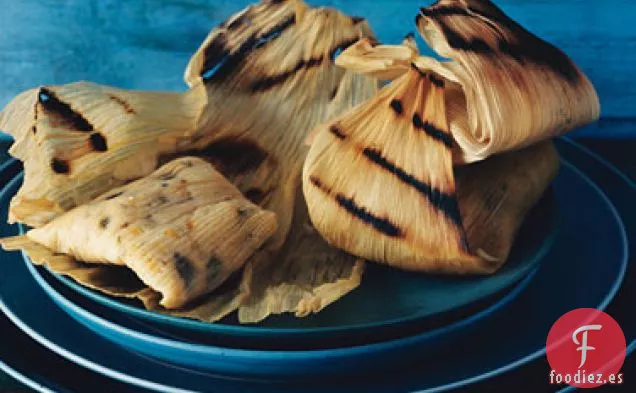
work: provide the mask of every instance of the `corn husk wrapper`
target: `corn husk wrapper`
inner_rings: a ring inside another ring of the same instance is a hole
[[[193,300],[214,290],[243,265],[276,231],[276,219],[274,213],[265,211],[250,202],[209,164],[197,158],[182,158],[165,165],[147,177],[111,191],[90,202],[65,213],[42,227],[28,231],[24,237],[0,240],[5,249],[23,248],[35,262],[48,264],[54,270],[68,272],[68,267],[56,268],[57,264],[71,267],[73,259],[88,263],[110,264],[128,267],[148,287],[161,294],[161,307],[178,308]],[[66,261],[54,262],[65,257]]]
[[[302,2],[295,1],[261,2],[238,13],[212,32],[192,59],[186,72],[186,81],[191,85],[204,84],[208,92],[208,107],[202,116],[199,131],[195,136],[199,152],[215,163],[226,176],[249,197],[262,206],[277,213],[280,232],[267,244],[271,255],[257,255],[250,262],[242,283],[245,300],[239,308],[239,321],[243,323],[259,322],[269,315],[290,312],[303,316],[319,311],[359,285],[363,270],[363,262],[328,245],[312,227],[308,219],[304,198],[300,194],[300,173],[308,148],[304,145],[308,134],[316,125],[342,113],[373,95],[378,87],[373,78],[337,67],[332,60],[336,54],[361,38],[373,36],[366,21],[348,16],[330,8],[311,8]],[[228,89],[233,94],[223,94]]]
[[[279,230],[267,247],[252,256],[239,283],[229,283],[222,293],[214,292],[178,309],[167,309],[160,304],[161,294],[149,288],[118,286],[119,274],[111,273],[116,267],[81,263],[64,257],[63,263],[49,255],[45,259],[58,261],[51,269],[70,275],[82,284],[116,296],[137,297],[151,310],[213,322],[244,305],[239,315],[241,322],[257,322],[272,313],[293,312],[300,316],[318,311],[359,285],[363,269],[362,262],[328,245],[316,231],[310,231],[304,201],[295,206],[300,180],[300,167],[307,150],[304,144],[308,131],[316,125],[366,99],[376,91],[376,82],[371,78],[336,67],[333,63],[334,54],[362,37],[370,35],[370,30],[363,20],[346,16],[332,9],[312,9],[297,0],[256,4],[233,16],[212,32],[190,63],[185,78],[196,92],[206,91],[197,132],[186,131],[176,150],[163,152],[158,162],[167,162],[179,156],[195,154],[213,163],[252,200],[279,213]],[[303,231],[286,242],[282,254],[277,255],[291,224],[292,212],[297,207],[301,208],[300,216],[293,221]],[[313,255],[302,255],[304,249],[315,250]],[[224,69],[228,56],[232,66]],[[214,57],[217,49],[224,56]],[[252,273],[257,266],[260,274]]]
[[[342,53],[336,64],[393,82],[368,101],[312,132],[312,147],[304,166],[303,185],[312,221],[329,243],[357,256],[411,270],[453,273],[493,273],[504,263],[518,227],[527,209],[535,203],[553,176],[557,159],[543,157],[545,167],[535,164],[537,181],[529,183],[537,187],[518,194],[520,210],[503,210],[509,215],[501,218],[507,225],[500,228],[498,247],[478,232],[489,233],[487,225],[478,220],[480,198],[464,196],[478,191],[459,184],[452,165],[482,160],[494,154],[523,148],[595,120],[599,114],[598,96],[584,74],[560,51],[523,30],[488,1],[441,1],[422,10],[417,20],[419,30],[438,53],[454,60],[445,62],[419,56],[411,36],[400,46],[379,45],[372,40],[362,40]]]
[[[46,266],[55,273],[66,275],[85,286],[112,296],[140,300],[146,309],[178,317],[184,317],[213,323],[238,310],[239,323],[258,323],[272,314],[293,313],[300,318],[318,312],[359,286],[364,270],[364,262],[329,245],[311,225],[302,195],[298,195],[293,227],[290,237],[277,259],[278,263],[268,263],[268,254],[257,251],[249,260],[238,278],[203,296],[177,309],[169,309],[161,305],[162,294],[145,285],[130,269],[121,266],[80,262],[69,256],[58,253],[24,236],[4,239],[0,243],[7,249],[23,249],[34,263]]]
[[[455,168],[458,202],[468,243],[472,248],[475,255],[479,257],[478,264],[479,272],[492,272],[498,270],[507,260],[519,229],[529,211],[542,197],[558,173],[559,165],[559,155],[551,141],[545,141],[520,150],[501,154],[480,162]]]
[[[307,150],[305,143],[309,130],[374,95],[378,84],[373,78],[337,67],[333,60],[338,52],[364,37],[371,37],[372,33],[366,21],[348,16],[332,8],[312,8],[299,0],[279,1],[264,1],[250,6],[230,18],[212,31],[190,61],[185,74],[186,82],[193,87],[202,84],[207,88],[207,104],[201,116],[199,126],[193,137],[195,145],[187,154],[203,155],[212,162],[248,197],[263,207],[276,213],[279,221],[279,232],[268,244],[271,251],[277,251],[283,244],[292,222],[296,192],[300,187],[300,173]]]
[[[11,134],[15,141],[9,152],[24,163],[25,178],[21,188],[10,204],[9,222],[21,222],[33,227],[40,227],[65,211],[82,204],[113,188],[147,175],[157,168],[159,156],[177,150],[181,139],[194,128],[204,101],[203,90],[194,89],[186,94],[130,91],[86,82],[80,82],[59,86],[42,87],[24,92],[11,101],[0,114],[0,129]]]
[[[551,142],[543,142],[520,150],[493,157],[485,161],[453,169],[450,150],[442,158],[436,150],[422,148],[421,141],[411,139],[398,145],[390,138],[384,146],[400,146],[400,150],[423,158],[419,160],[401,161],[388,150],[381,156],[360,146],[352,136],[361,134],[359,128],[348,134],[345,123],[340,122],[338,130],[346,139],[330,134],[332,141],[316,153],[329,159],[312,161],[313,147],[309,157],[303,186],[313,223],[329,243],[359,257],[388,264],[407,270],[460,274],[485,274],[495,272],[505,263],[519,228],[526,214],[538,201],[558,171],[558,155]],[[433,172],[441,160],[446,160],[445,183],[434,183],[441,175]],[[334,171],[328,166],[350,160],[349,169]],[[430,186],[420,177],[410,176],[409,172],[430,175]],[[390,128],[392,136],[405,130],[395,126]],[[319,133],[313,146],[319,147],[322,139]],[[453,188],[443,189],[437,184],[451,184]]]
[[[364,261],[329,245],[311,224],[302,192],[298,190],[292,227],[284,247],[273,263],[258,263],[258,261],[251,261],[249,286],[250,290],[239,310],[238,316],[241,323],[259,322],[270,315],[291,312],[298,317],[304,317],[318,312],[359,286],[364,272]]]
[[[82,284],[114,296],[140,299],[147,309],[176,316],[214,322],[239,309],[239,320],[243,323],[256,323],[272,313],[293,312],[299,317],[318,311],[359,285],[363,271],[363,262],[329,246],[308,221],[305,204],[299,201],[296,206],[297,211],[288,245],[297,245],[295,249],[283,248],[281,259],[284,263],[274,265],[255,263],[258,253],[248,262],[239,283],[235,283],[194,301],[179,309],[167,309],[160,305],[161,294],[145,286],[131,271],[120,266],[82,263],[64,255],[54,254],[50,249],[33,242],[28,243],[27,252],[35,262],[42,262],[56,272],[68,275]],[[556,172],[558,157],[550,142],[495,157],[480,163],[457,168],[457,180],[462,190],[458,195],[460,206],[471,205],[473,213],[464,220],[470,242],[482,244],[487,253],[505,260],[517,229],[531,201],[537,198]],[[256,264],[261,270],[255,274],[253,269]]]
[[[310,129],[369,97],[376,91],[374,79],[334,66],[334,55],[362,37],[371,36],[367,22],[327,8],[311,8],[299,0],[262,1],[248,7],[214,29],[187,66],[186,79],[191,88],[186,94],[129,91],[83,82],[60,86],[47,86],[25,92],[12,101],[0,115],[0,128],[13,135],[16,141],[10,153],[25,162],[25,183],[11,205],[10,222],[22,222],[34,227],[41,226],[57,215],[125,182],[146,176],[160,165],[177,156],[202,155],[212,161],[252,200],[280,215],[280,230],[270,243],[273,250],[280,247],[289,228],[301,163],[306,153],[302,145]]]
[[[431,71],[445,78],[447,122],[455,144],[453,148],[454,162],[459,164],[479,161],[499,152],[518,149],[562,134],[597,120],[600,114],[599,100],[593,85],[581,70],[559,49],[533,35],[508,17],[491,2],[486,0],[440,0],[430,7],[422,8],[416,20],[418,30],[429,45],[440,55],[452,61],[439,61],[429,57],[421,57],[412,42],[399,45],[377,45],[375,41],[364,40],[344,51],[336,61],[340,66],[387,80],[392,80],[402,75],[413,65],[424,72]]]
[[[272,251],[280,248],[291,224],[295,192],[300,183],[300,169],[307,149],[303,144],[310,129],[373,95],[378,84],[372,78],[337,67],[332,60],[336,54],[361,38],[373,35],[366,21],[326,8],[311,8],[299,0],[266,1],[247,7],[213,30],[189,63],[185,78],[192,89],[185,94],[132,92],[83,82],[61,86],[45,87],[23,93],[9,104],[0,117],[0,127],[13,135],[16,141],[10,153],[25,162],[25,183],[12,203],[10,220],[38,227],[57,215],[127,181],[146,176],[159,165],[179,156],[198,155],[210,160],[250,199],[279,215],[280,229],[270,243]]]
[[[78,283],[89,288],[114,297],[139,300],[144,307],[149,310],[179,317],[185,317],[210,322],[216,322],[237,309],[249,293],[249,289],[242,284],[229,286],[225,288],[221,287],[209,294],[201,297],[178,309],[167,309],[161,305],[162,294],[145,285],[130,269],[122,266],[80,262],[66,255],[55,253],[50,249],[25,237],[14,237],[1,240],[4,248],[13,250],[22,249],[34,264],[44,266],[54,273],[61,274],[69,277]],[[251,272],[244,270],[241,275],[246,274],[245,284],[250,284]]]
[[[415,63],[423,70],[432,70],[449,76],[461,89],[450,94],[456,97],[449,99],[448,114],[450,130],[458,146],[456,161],[471,162],[481,160],[499,152],[517,149],[550,138],[558,136],[598,119],[600,112],[599,98],[592,84],[582,71],[560,50],[537,37],[512,20],[488,0],[441,0],[430,7],[422,9],[417,18],[417,27],[423,38],[439,55],[454,60],[449,62],[438,62],[426,57]]]
[[[300,194],[300,173],[308,148],[304,145],[308,134],[316,125],[342,113],[373,95],[377,90],[377,83],[373,78],[337,67],[333,60],[339,51],[372,34],[366,22],[360,18],[350,17],[330,8],[310,8],[300,0],[257,3],[236,14],[211,33],[190,61],[185,78],[192,87],[202,83],[208,90],[208,103],[195,136],[196,147],[190,152],[204,156],[213,163],[248,197],[265,208],[278,213],[279,231],[268,243],[266,251],[252,257],[242,281],[240,296],[244,299],[239,307],[239,321],[243,323],[259,322],[269,315],[290,312],[303,316],[319,311],[358,286],[363,272],[363,262],[328,245],[309,223],[304,200]]]

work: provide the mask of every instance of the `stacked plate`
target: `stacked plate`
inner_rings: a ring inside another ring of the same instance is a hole
[[[214,325],[147,312],[134,302],[127,303],[84,288],[65,277],[35,267],[20,254],[3,253],[0,268],[0,307],[15,326],[42,346],[35,345],[10,325],[0,322],[3,336],[0,356],[2,368],[39,391],[86,391],[86,386],[100,386],[111,391],[210,391],[233,392],[259,391],[350,392],[444,391],[473,384],[521,366],[544,355],[546,335],[552,324],[565,312],[582,307],[605,309],[618,291],[627,269],[629,245],[636,245],[636,217],[625,213],[636,193],[633,184],[601,160],[566,138],[557,142],[563,160],[560,173],[551,190],[527,218],[506,267],[493,276],[478,278],[448,278],[400,272],[371,265],[360,288],[319,314],[303,320],[279,315],[259,325],[242,326],[230,318]],[[0,236],[16,235],[22,228],[4,224],[10,199],[22,183],[17,162],[10,161],[0,168],[3,183],[7,183],[0,196]]]

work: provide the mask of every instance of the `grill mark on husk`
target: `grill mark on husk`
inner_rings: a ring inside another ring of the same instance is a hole
[[[67,103],[60,100],[54,92],[42,86],[38,93],[38,102],[41,107],[51,118],[51,125],[54,127],[58,127],[62,126],[73,130],[85,132],[93,132],[93,125],[84,118],[82,114],[76,111]]]
[[[394,224],[387,218],[380,217],[375,214],[364,207],[359,205],[355,200],[340,193],[336,193],[327,186],[316,176],[312,175],[310,178],[311,183],[320,190],[326,194],[334,198],[336,203],[347,212],[379,232],[389,237],[403,237],[404,233],[398,226]]]

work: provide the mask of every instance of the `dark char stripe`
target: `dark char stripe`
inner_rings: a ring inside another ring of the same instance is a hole
[[[229,55],[229,51],[226,48],[228,42],[224,33],[221,33],[212,40],[204,50],[204,63],[201,69],[201,77],[205,80],[210,79],[213,73],[213,69],[218,65]]]
[[[298,62],[294,68],[276,75],[266,77],[254,82],[251,87],[252,92],[261,92],[266,91],[278,85],[283,83],[301,70],[319,66],[323,61],[322,57],[306,60],[302,60]]]
[[[381,43],[374,37],[367,37],[368,43],[372,46],[370,47],[375,47],[380,45]]]
[[[135,114],[136,112],[134,108],[127,102],[122,98],[118,96],[113,94],[109,94],[108,97],[113,101],[120,105],[125,112],[129,114]]]
[[[362,221],[370,225],[378,231],[390,237],[401,237],[402,235],[401,230],[387,219],[385,218],[380,218],[374,215],[362,207],[358,206],[352,198],[348,198],[341,194],[337,194],[336,199],[337,203],[350,213]]]
[[[174,255],[174,265],[177,273],[183,281],[186,288],[188,288],[193,282],[196,273],[195,268],[193,262],[189,258],[182,254],[175,252]]]
[[[414,127],[419,130],[423,131],[429,136],[442,143],[449,148],[452,148],[453,144],[453,140],[450,134],[447,133],[433,125],[427,122],[424,122],[420,116],[416,112],[413,116],[412,122]]]
[[[37,134],[38,113],[38,106],[37,103],[34,107],[34,123],[32,127],[32,131],[34,135]]]
[[[108,226],[110,222],[110,218],[108,217],[103,217],[99,222],[99,224],[98,224],[101,229],[106,229]]]
[[[366,19],[363,17],[356,16],[352,16],[351,19],[353,24],[356,25],[365,21]]]
[[[420,20],[425,15],[435,19],[441,29],[443,34],[450,47],[457,50],[466,51],[488,55],[491,55],[494,51],[485,41],[479,38],[473,38],[469,40],[464,38],[456,31],[448,26],[442,19],[435,17],[445,15],[453,15],[449,13],[445,14],[443,13],[436,15],[435,13],[435,9],[429,9],[423,8],[417,16],[416,19],[416,24],[420,25]],[[460,15],[465,15],[470,17],[471,16],[467,13]]]
[[[207,261],[206,266],[206,282],[212,282],[218,279],[219,274],[223,272],[223,264],[221,260],[213,256]]]
[[[55,158],[51,160],[51,168],[55,173],[60,174],[66,174],[70,173],[70,166],[68,162],[64,160]]]
[[[403,106],[401,101],[397,99],[393,99],[390,103],[391,108],[397,113],[395,114],[401,115],[403,112]]]
[[[444,88],[445,84],[444,80],[431,73],[428,73],[427,76],[429,80],[431,83],[439,88]]]
[[[329,194],[333,191],[323,184],[321,179],[314,175],[310,175],[310,180],[312,184],[321,190]]]
[[[492,3],[492,1],[482,0],[482,7],[490,8],[488,14],[485,13],[479,10],[474,7],[468,6],[466,8],[458,6],[440,5],[433,5],[429,7],[424,7],[420,8],[421,15],[434,18],[440,16],[460,16],[473,17],[477,15],[502,24],[507,25],[511,19],[504,14],[501,10]]]
[[[427,8],[425,7],[420,8],[421,14],[425,16],[434,18],[440,16],[462,15],[463,16],[471,16],[467,9],[455,6],[436,6]]]
[[[335,136],[339,139],[343,140],[346,138],[346,134],[336,125],[334,124],[329,127],[329,131]]]
[[[338,204],[348,212],[360,220],[373,227],[374,229],[383,234],[390,237],[399,237],[403,236],[403,232],[395,225],[385,218],[378,217],[363,207],[359,206],[352,198],[347,197],[340,193],[336,193],[335,199]],[[326,186],[325,186],[318,177],[312,175],[310,178],[311,183],[324,192],[331,195],[333,191]]]
[[[332,90],[330,94],[330,101],[334,100],[337,95],[337,94],[339,90],[339,84],[338,83]]]
[[[43,110],[51,116],[56,116],[60,121],[70,128],[78,131],[89,132],[93,131],[93,126],[79,113],[72,109],[70,105],[62,101],[50,90],[44,87],[40,89],[38,96],[38,100]]]
[[[255,49],[261,48],[276,39],[287,29],[295,24],[295,15],[292,15],[276,26],[261,35],[254,34],[243,42],[237,50],[232,54],[227,47],[227,39],[224,33],[219,34],[208,46],[204,51],[204,63],[200,75],[205,82],[213,83],[225,80],[228,76],[235,72],[247,56]]]
[[[464,38],[456,31],[445,24],[440,22],[440,26],[448,44],[454,49],[464,51],[487,55],[492,55],[494,51],[483,39],[474,37],[469,40]]]
[[[120,196],[123,194],[123,191],[122,191],[109,195],[104,198],[106,200],[111,200]]]
[[[447,194],[420,181],[413,176],[383,157],[379,151],[371,148],[365,148],[362,153],[371,161],[379,166],[395,175],[399,180],[412,187],[424,195],[435,208],[442,211],[457,227],[462,227],[462,222],[457,201],[454,195]]]
[[[444,88],[445,84],[444,80],[439,77],[431,72],[425,72],[420,69],[415,63],[411,63],[411,67],[418,72],[423,78],[427,78],[432,84],[440,88]]]
[[[422,77],[426,77],[426,72],[422,71],[413,61],[411,64],[411,67],[415,70],[419,72]]]
[[[199,149],[184,150],[174,154],[167,154],[159,156],[159,162],[162,164],[173,160],[179,157],[187,157],[196,156],[206,160],[210,163],[226,177],[231,178],[235,176],[252,172],[259,168],[266,160],[270,159],[268,152],[261,148],[259,144],[249,139],[228,137],[219,139],[208,145]],[[165,174],[162,180],[170,180]],[[175,176],[169,173],[170,178]]]
[[[105,138],[102,134],[98,133],[95,133],[90,135],[90,142],[92,147],[94,151],[100,152],[104,152],[108,150],[107,142]]]

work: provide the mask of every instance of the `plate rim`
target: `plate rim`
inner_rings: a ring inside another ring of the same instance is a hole
[[[475,378],[469,378],[458,381],[452,386],[448,385],[442,385],[430,389],[420,390],[419,393],[430,392],[435,392],[452,388],[456,388],[468,384],[484,380],[507,371],[509,367],[504,366],[490,371],[492,372],[483,373]],[[621,172],[605,161],[597,159],[596,154],[588,154],[586,150],[579,149],[593,161],[602,166],[610,170],[617,175],[623,180],[627,180]],[[636,189],[632,181],[628,181],[623,183],[632,190]],[[576,148],[579,148],[578,143],[572,142],[564,138],[559,138],[571,144]],[[626,268],[628,261],[627,255],[624,259],[622,266]],[[612,297],[605,296],[608,304],[616,293],[611,293]],[[4,308],[4,303],[0,296],[0,308]],[[35,340],[39,342],[38,338],[32,336]],[[601,193],[607,197],[604,192]],[[521,359],[529,358],[527,356]],[[624,277],[624,269],[623,270],[623,279]],[[535,360],[533,359],[529,359],[528,361]],[[536,356],[536,352],[532,354]],[[617,285],[620,286],[620,281]]]
[[[67,312],[67,308],[91,322],[123,335],[133,336],[140,341],[150,344],[155,344],[180,350],[184,350],[196,353],[205,353],[211,355],[221,355],[229,359],[237,359],[245,357],[257,357],[263,350],[229,348],[193,343],[184,342],[169,338],[158,337],[119,325],[80,307],[52,288],[32,264],[25,260],[24,262],[34,278],[48,296],[57,303],[61,302],[65,306],[60,308]],[[405,346],[417,341],[423,334],[430,333],[432,338],[442,333],[444,328],[396,339],[342,348],[335,348],[295,351],[275,350],[267,351],[269,358],[302,359],[312,359],[328,357],[345,353],[352,356],[363,353],[370,349],[381,350],[385,348],[403,345]],[[599,187],[581,171],[563,158],[562,163],[575,173],[603,199],[617,222],[621,236],[623,247],[621,269],[611,288],[597,309],[605,309],[618,290],[624,278],[628,254],[627,245],[627,237],[624,225],[615,207],[611,201]],[[545,347],[520,359],[508,365],[509,369],[515,367],[521,362],[526,362],[528,358],[535,358],[545,353]],[[461,327],[465,323],[472,322],[472,316],[457,322],[457,327]],[[513,292],[518,289],[514,287]]]
[[[52,352],[72,362],[85,368],[124,383],[154,391],[158,391],[170,393],[192,393],[192,390],[183,389],[162,384],[137,377],[132,376],[104,366],[74,353],[62,347],[43,336],[26,324],[9,309],[0,298],[0,309],[14,325],[31,338]]]
[[[92,323],[121,335],[129,336],[148,344],[154,344],[172,348],[177,350],[214,356],[222,356],[231,360],[246,357],[258,358],[263,351],[251,349],[226,348],[210,345],[186,342],[164,337],[159,337],[120,325],[87,310],[76,304],[51,287],[32,264],[25,260],[26,265],[32,276],[48,296],[68,314],[69,310]],[[406,346],[417,341],[428,333],[433,337],[437,336],[450,327],[444,327],[430,331],[391,340],[336,349],[332,348],[301,351],[292,351],[278,350],[266,351],[270,359],[313,359],[345,354],[352,356],[363,353],[371,349],[380,350],[402,345]],[[621,237],[623,249],[622,253],[623,259],[619,273],[605,297],[597,308],[603,311],[615,296],[624,278],[628,256],[628,239],[624,224],[614,205],[604,192],[580,170],[563,158],[562,165],[566,166],[577,175],[603,199],[617,223]],[[509,364],[506,370],[515,368],[521,362],[525,362],[527,358],[535,358],[541,356],[545,353],[545,347]],[[483,315],[479,312],[452,325],[453,330],[473,321],[472,317]],[[511,293],[517,293],[518,288],[514,288]],[[72,313],[70,317],[77,318]]]
[[[52,271],[45,267],[48,273],[58,281],[89,301],[94,302],[115,312],[129,313],[128,316],[138,318],[151,323],[167,323],[171,328],[186,329],[201,334],[217,334],[235,337],[258,337],[268,339],[278,335],[300,336],[326,334],[352,334],[374,329],[388,328],[395,325],[412,324],[431,318],[435,318],[463,307],[468,307],[484,299],[477,299],[448,310],[434,313],[430,315],[411,318],[405,317],[367,324],[356,323],[342,327],[320,327],[301,328],[279,327],[273,328],[254,325],[231,325],[210,323],[158,313],[122,303],[84,287],[80,284],[73,281],[73,279]],[[543,248],[533,256],[533,262],[528,264],[521,277],[502,289],[495,292],[491,296],[503,291],[512,291],[537,269],[540,268],[540,260],[546,255],[554,241],[554,235],[549,235]],[[203,325],[215,325],[214,329],[208,328]],[[28,256],[22,253],[23,259],[28,260]],[[113,302],[116,306],[111,305]]]
[[[29,377],[22,372],[18,370],[6,363],[4,359],[0,359],[0,371],[4,373],[16,381],[23,384],[29,388],[37,392],[44,393],[58,393],[51,389],[43,383],[36,380],[37,378]]]
[[[541,241],[541,245],[537,251],[527,258],[531,261],[525,263],[517,279],[487,296],[472,300],[450,309],[437,312],[427,316],[403,317],[369,323],[356,323],[339,327],[335,326],[303,328],[277,327],[264,327],[257,325],[232,325],[204,322],[187,318],[177,317],[136,307],[122,302],[77,283],[71,278],[46,268],[55,279],[81,296],[113,311],[119,312],[154,323],[164,323],[179,329],[188,329],[200,333],[230,335],[234,337],[260,336],[265,339],[280,335],[290,335],[349,334],[399,325],[412,324],[429,318],[433,318],[463,307],[468,307],[502,291],[511,290],[522,282],[536,269],[540,267],[542,260],[554,244],[557,234],[555,218],[549,225],[549,231]],[[26,254],[22,253],[23,259],[28,262],[29,258]],[[20,233],[24,234],[24,227],[19,224]]]
[[[539,268],[538,266],[508,293],[492,305],[450,325],[400,338],[392,339],[379,342],[336,348],[301,350],[265,350],[230,348],[212,345],[180,341],[176,339],[160,337],[120,325],[81,307],[70,300],[50,286],[45,278],[41,276],[34,265],[25,261],[26,266],[32,276],[48,297],[67,313],[67,308],[86,319],[108,329],[127,336],[132,336],[148,344],[156,344],[192,352],[202,353],[225,357],[229,359],[253,357],[259,359],[259,354],[267,353],[268,358],[287,359],[313,359],[326,358],[336,355],[340,358],[344,352],[349,356],[354,356],[366,353],[369,349],[380,350],[394,347],[398,345],[407,346],[424,338],[433,338],[449,331],[454,331],[496,311],[516,298],[533,279]],[[63,303],[62,308],[58,302]]]
[[[609,304],[615,297],[624,281],[625,276],[629,260],[629,254],[627,232],[622,219],[613,203],[601,188],[573,164],[561,157],[561,163],[567,165],[572,169],[587,183],[592,186],[607,203],[616,219],[621,230],[624,257],[619,274],[613,285],[601,304],[596,308],[600,310],[605,310]],[[455,389],[492,378],[512,370],[543,356],[546,352],[545,346],[538,350],[496,369],[487,372],[480,375],[463,379],[448,385],[447,389]],[[602,165],[611,169],[616,174],[620,172],[607,162],[598,160],[595,156],[589,154],[588,151],[581,149],[585,153],[589,155]],[[579,144],[566,137],[559,138],[578,148],[581,148]],[[431,393],[441,391],[441,390],[424,389],[413,393]],[[635,188],[632,182],[626,182],[629,187],[633,189]],[[624,175],[620,177],[624,180]]]
[[[191,393],[192,391],[162,384],[125,374],[113,369],[109,368],[85,358],[62,347],[41,334],[21,320],[6,304],[0,293],[0,309],[13,324],[35,341],[46,348],[72,362],[90,370],[119,381],[136,386],[155,391],[160,391],[168,393]],[[6,190],[16,187],[16,183],[20,180],[19,176],[14,176],[0,191],[0,200],[6,199]]]

